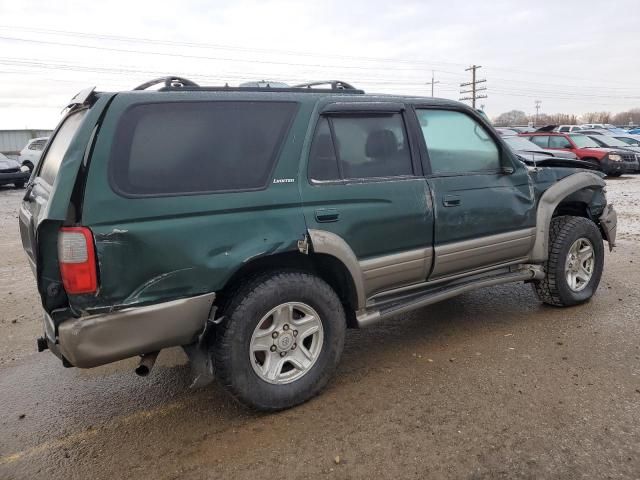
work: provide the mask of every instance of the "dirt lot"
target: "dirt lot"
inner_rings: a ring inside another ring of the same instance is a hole
[[[606,259],[605,273],[598,294],[589,304],[567,310],[541,306],[527,285],[512,285],[483,289],[361,331],[350,331],[339,373],[323,394],[305,405],[273,415],[256,414],[234,404],[217,385],[190,391],[188,367],[180,350],[163,351],[152,374],[142,380],[133,374],[133,359],[93,370],[65,369],[51,353],[35,353],[35,339],[41,332],[39,307],[35,284],[20,245],[16,215],[22,191],[0,188],[0,479],[83,478],[355,478],[640,478],[640,294],[640,176],[609,180],[608,192],[619,213],[619,245]]]

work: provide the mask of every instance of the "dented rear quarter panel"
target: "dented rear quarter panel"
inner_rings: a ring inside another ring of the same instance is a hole
[[[96,295],[72,297],[71,305],[82,310],[111,309],[171,300],[219,290],[237,269],[252,259],[271,254],[296,250],[298,240],[303,238],[306,230],[298,187],[295,182],[274,183],[274,179],[297,179],[300,152],[313,102],[301,103],[281,148],[275,169],[264,190],[198,194],[181,196],[132,198],[120,196],[109,186],[107,169],[110,150],[118,121],[125,109],[134,103],[157,99],[157,93],[125,93],[115,98],[104,120],[92,157],[85,193],[82,221],[94,234],[100,277],[100,289]],[[191,92],[188,100],[234,100],[234,95],[209,92]],[[162,93],[162,101],[180,101],[182,93]],[[261,100],[269,94],[259,93]]]

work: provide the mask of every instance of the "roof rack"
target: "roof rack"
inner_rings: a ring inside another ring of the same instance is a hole
[[[194,90],[209,91],[229,91],[292,92],[303,93],[301,92],[318,93],[338,93],[365,94],[363,90],[357,89],[348,83],[343,81],[337,80],[319,81],[295,85],[290,87],[281,82],[246,82],[237,87],[232,87],[227,84],[223,86],[201,86],[194,82],[185,78],[176,76],[165,76],[148,81],[134,88],[134,90],[145,90],[155,85],[165,83],[158,91]],[[330,88],[313,88],[326,86]]]
[[[137,86],[132,90],[145,90],[150,87],[164,82],[165,88],[171,88],[194,87],[200,87],[197,83],[182,77],[176,76],[167,76],[154,79]]]
[[[329,80],[325,81],[319,81],[294,85],[293,88],[306,88],[311,89],[312,87],[324,85],[330,85],[332,90],[357,90],[355,87],[346,82],[338,80]]]

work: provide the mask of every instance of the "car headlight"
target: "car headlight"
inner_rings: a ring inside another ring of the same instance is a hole
[[[609,157],[609,160],[616,162],[622,161],[622,159],[621,155],[617,154],[609,154],[608,159]]]
[[[29,167],[25,165],[23,165],[20,167],[20,171],[24,173],[29,173],[30,171]]]

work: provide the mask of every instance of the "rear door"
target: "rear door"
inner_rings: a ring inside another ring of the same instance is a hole
[[[337,111],[328,107],[318,119],[310,149],[307,171],[301,173],[300,183],[306,223],[309,229],[332,234],[345,244],[356,258],[363,276],[365,294],[369,296],[394,287],[424,281],[431,266],[433,237],[433,215],[430,192],[421,171],[416,143],[408,134],[406,117],[403,105],[391,104],[366,105],[362,103],[349,106],[342,103]]]

